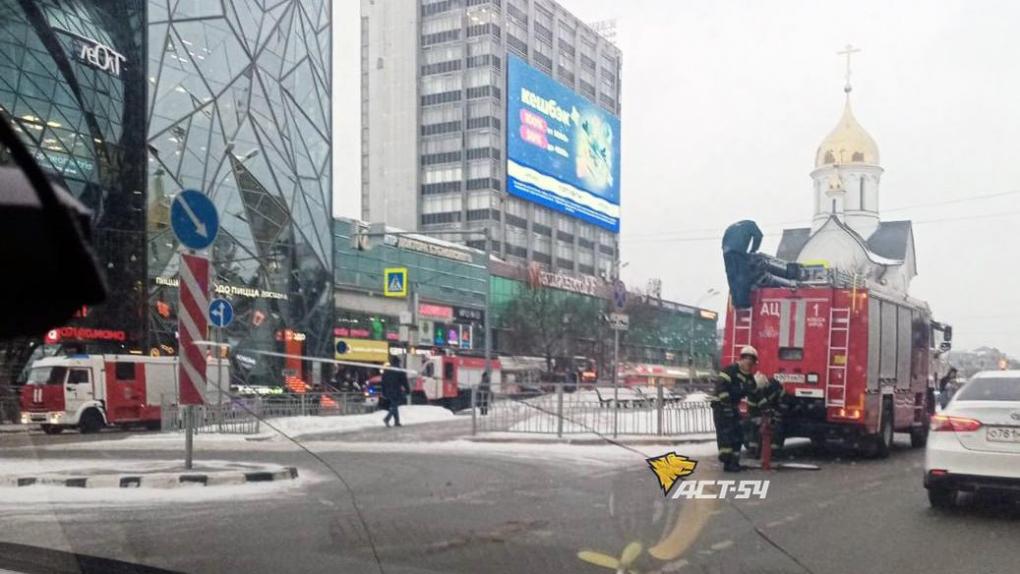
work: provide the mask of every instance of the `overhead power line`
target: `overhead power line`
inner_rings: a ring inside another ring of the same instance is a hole
[[[961,198],[921,203],[882,209],[882,213],[899,212],[914,209],[960,204],[1020,194],[1020,190],[993,193]],[[683,234],[696,233],[704,234],[717,232],[729,224],[723,224],[715,227],[691,228],[675,231],[668,231],[628,235],[627,240],[642,240],[648,238],[672,238],[685,240],[696,241],[708,240],[700,237],[683,238]],[[761,227],[770,227],[803,224],[804,219],[799,220],[761,223]]]

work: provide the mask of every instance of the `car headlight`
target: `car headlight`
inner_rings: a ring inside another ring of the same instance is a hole
[[[21,424],[30,424],[31,420],[30,414],[22,412],[20,420],[21,420]]]
[[[62,418],[63,414],[61,413],[52,413],[49,418],[51,423],[59,423]]]

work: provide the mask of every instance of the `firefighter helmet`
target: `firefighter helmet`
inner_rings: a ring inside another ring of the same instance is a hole
[[[747,345],[742,347],[740,351],[740,357],[749,356],[753,357],[756,361],[758,358],[758,354],[756,350],[753,346]]]

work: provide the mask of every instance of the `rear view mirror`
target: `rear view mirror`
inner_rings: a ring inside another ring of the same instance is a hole
[[[943,339],[947,343],[952,341],[953,334],[953,330],[951,326],[946,326],[944,330]]]

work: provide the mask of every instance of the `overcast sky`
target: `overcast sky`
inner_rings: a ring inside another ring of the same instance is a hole
[[[1020,243],[1020,38],[1020,3],[1005,1],[886,1],[824,2],[798,1],[560,0],[585,22],[615,17],[623,56],[622,163],[622,275],[629,285],[643,287],[653,276],[662,279],[664,298],[722,310],[724,297],[700,298],[710,288],[726,291],[718,237],[729,223],[746,218],[757,220],[767,234],[763,250],[774,254],[782,227],[809,225],[813,207],[810,173],[818,144],[836,124],[843,106],[844,61],[834,53],[850,42],[863,50],[853,58],[853,104],[856,117],[876,140],[885,172],[879,189],[882,220],[913,219],[919,272],[910,293],[929,302],[936,317],[954,324],[957,348],[991,345],[1020,356],[1020,287],[1017,254]],[[335,2],[335,182],[334,214],[359,216],[359,2]]]

